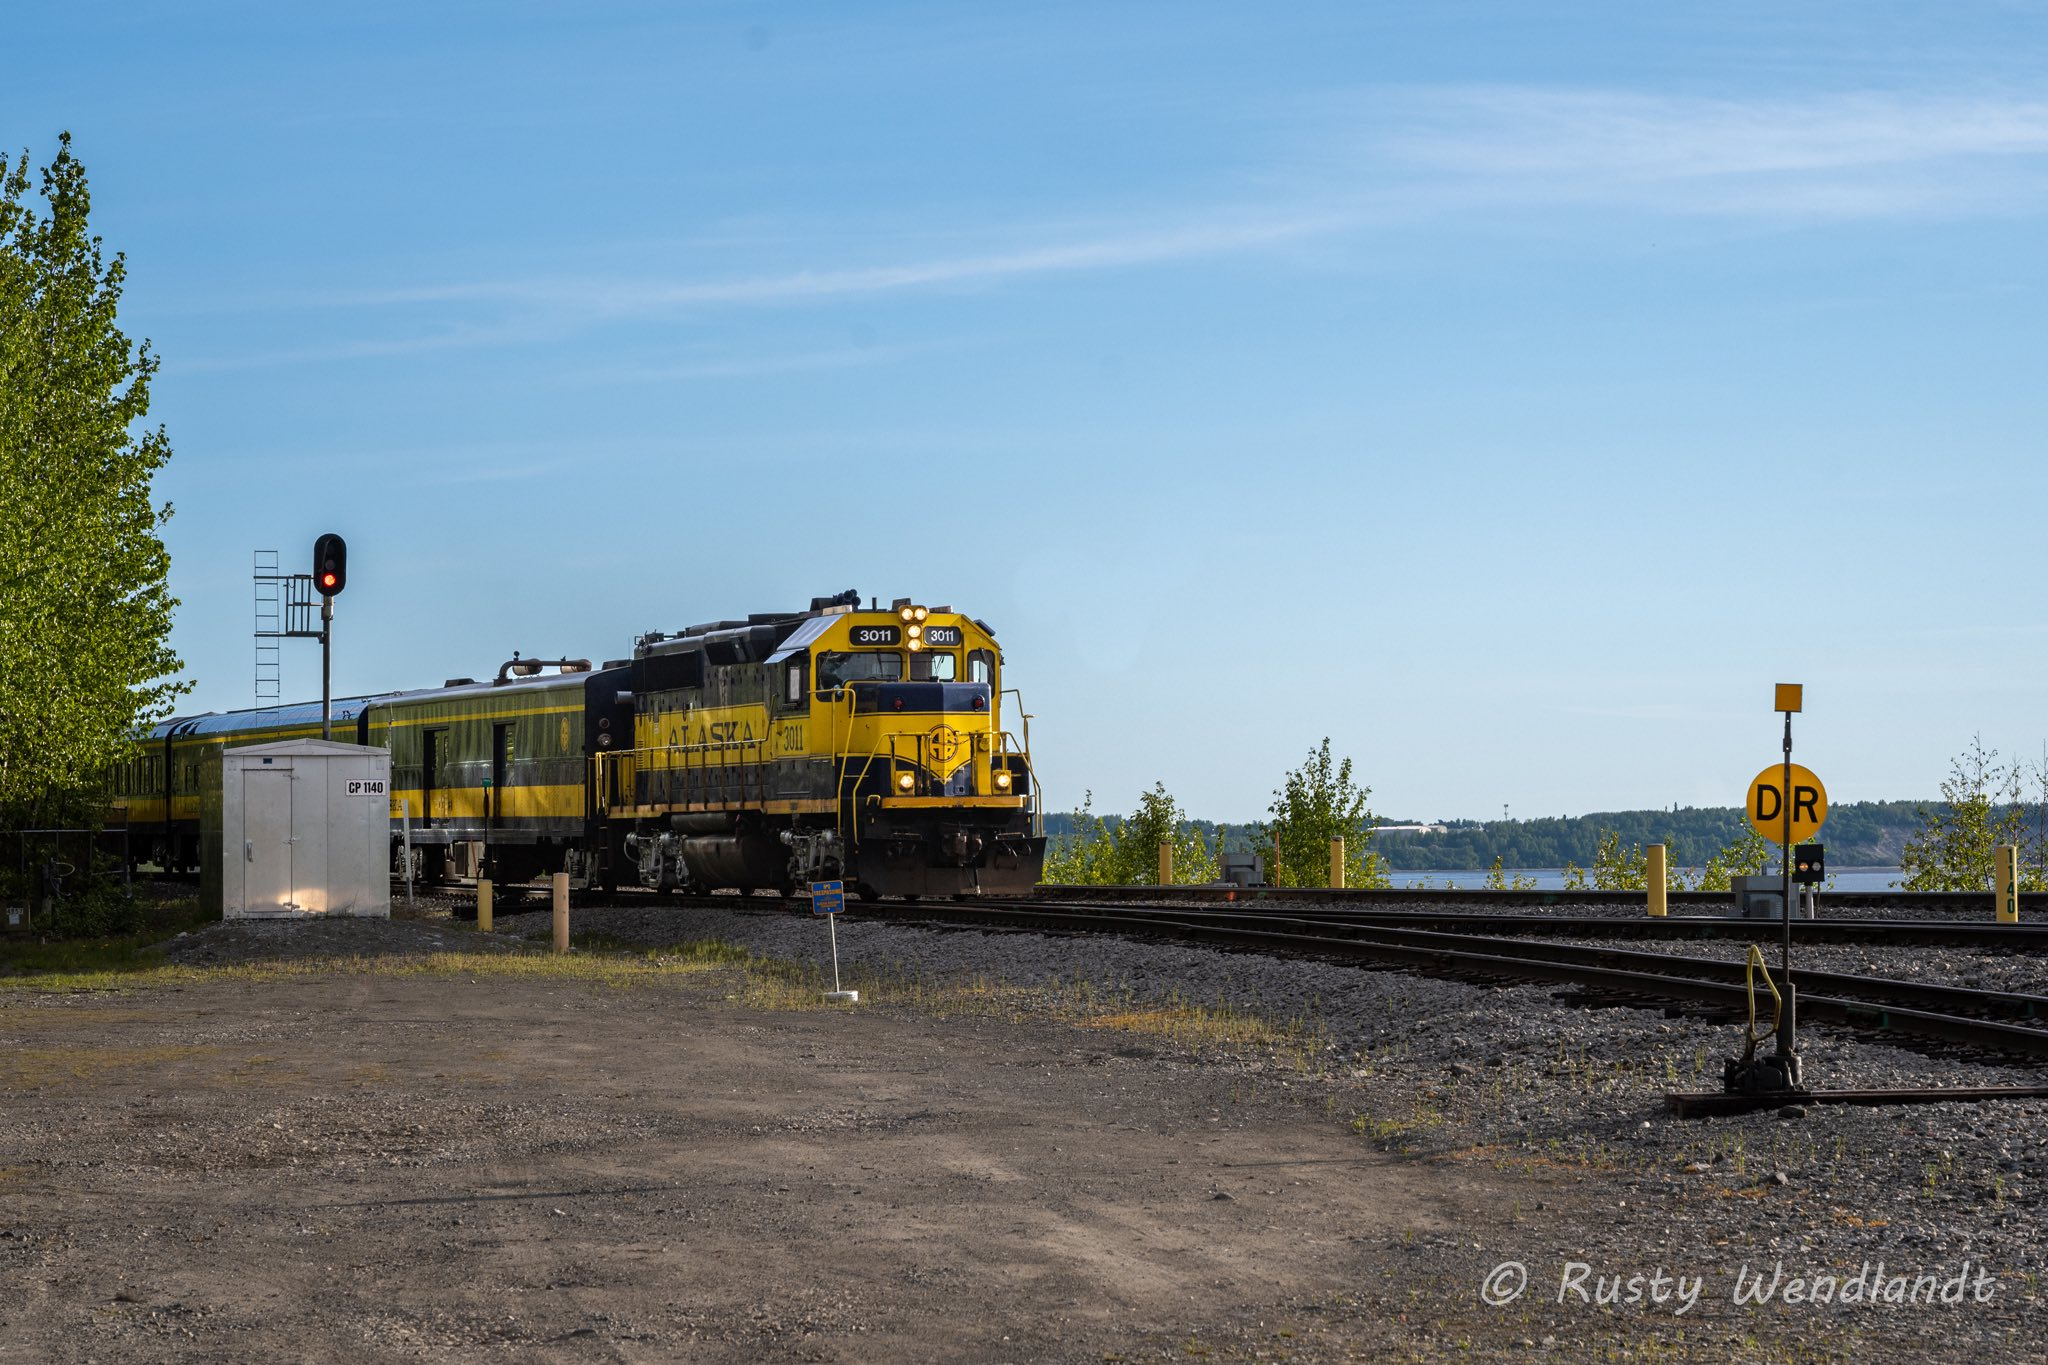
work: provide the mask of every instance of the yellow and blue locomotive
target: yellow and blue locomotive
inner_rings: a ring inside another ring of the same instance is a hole
[[[631,657],[593,669],[586,660],[510,660],[488,684],[460,678],[436,689],[336,701],[334,736],[391,750],[394,867],[410,848],[416,871],[428,881],[490,873],[506,883],[566,870],[578,886],[788,890],[813,880],[839,879],[863,896],[1021,894],[1038,882],[1045,852],[1027,740],[1003,725],[1006,697],[1025,728],[1019,704],[1002,687],[1003,655],[985,622],[901,599],[884,609],[849,593],[813,601],[809,611],[758,615],[640,637]],[[196,772],[206,749],[318,732],[318,707],[295,706],[174,720],[156,728],[115,785],[135,846],[154,849],[161,863],[196,863]]]

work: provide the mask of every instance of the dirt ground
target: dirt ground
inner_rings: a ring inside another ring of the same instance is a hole
[[[229,979],[121,994],[0,997],[7,1109],[0,1131],[1,1353],[21,1359],[160,1359],[175,1350],[234,1360],[403,1358],[1084,1360],[1252,1330],[1280,1349],[1315,1330],[1313,1300],[1379,1277],[1377,1247],[1388,1239],[1471,1222],[1481,1191],[1456,1196],[1283,1099],[1245,1103],[1229,1070],[1166,1061],[1144,1044],[1067,1027],[842,1010],[769,1013],[731,1004],[697,983],[630,989],[498,979],[349,974],[267,982]]]
[[[1611,1192],[1579,1171],[1407,1159],[1378,1150],[1332,1103],[1330,1087],[1269,1050],[1153,1035],[1138,1021],[1080,1023],[924,1003],[839,1007],[761,999],[739,966],[622,979],[533,976],[423,956],[313,970],[183,967],[109,990],[0,993],[0,1359],[802,1361],[1108,1361],[1148,1359],[1729,1358],[1830,1357],[1752,1314],[1702,1313],[1673,1323],[1608,1312],[1493,1310],[1475,1292],[1507,1241],[1525,1258],[1616,1217]]]

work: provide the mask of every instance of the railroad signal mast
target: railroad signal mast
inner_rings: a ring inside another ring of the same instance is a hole
[[[1792,925],[1793,904],[1792,877],[1794,814],[1792,715],[1803,710],[1803,684],[1776,684],[1774,708],[1784,713],[1782,799],[1783,837],[1781,841],[1782,914],[1781,970],[1785,977],[1785,999],[1779,1022],[1777,1045],[1787,1085],[1796,1089],[1800,1083],[1800,1067],[1796,1049],[1796,993],[1791,971]]]
[[[321,628],[318,634],[322,655],[322,740],[332,740],[331,699],[331,641],[334,597],[345,589],[347,576],[347,547],[343,537],[335,533],[324,533],[315,540],[313,551],[313,582],[321,597]]]
[[[1803,1090],[1797,1043],[1796,988],[1790,965],[1795,882],[1808,889],[1825,877],[1825,853],[1821,845],[1801,843],[1817,834],[1827,818],[1827,793],[1818,776],[1792,761],[1792,715],[1803,710],[1803,687],[1798,684],[1778,684],[1773,705],[1784,717],[1781,763],[1766,767],[1751,783],[1747,799],[1747,816],[1756,833],[1781,844],[1782,992],[1772,982],[1759,949],[1750,949],[1750,1020],[1744,1057],[1727,1061],[1724,1086],[1731,1093],[1798,1092]],[[1777,1012],[1770,1034],[1756,1030],[1756,978],[1760,974],[1776,1002]],[[1760,1060],[1755,1054],[1757,1042],[1775,1036],[1775,1053]]]

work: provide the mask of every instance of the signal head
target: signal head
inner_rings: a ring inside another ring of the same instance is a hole
[[[317,538],[314,546],[312,575],[315,588],[322,597],[338,596],[345,588],[347,579],[347,547],[343,537],[334,533],[326,533]]]

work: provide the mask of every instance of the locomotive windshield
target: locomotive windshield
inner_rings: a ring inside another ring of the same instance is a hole
[[[956,676],[956,659],[949,653],[921,652],[911,655],[911,681],[953,681]]]
[[[902,657],[894,651],[861,651],[857,652],[824,652],[818,657],[817,676],[819,690],[828,690],[853,681],[899,681],[902,676]]]

